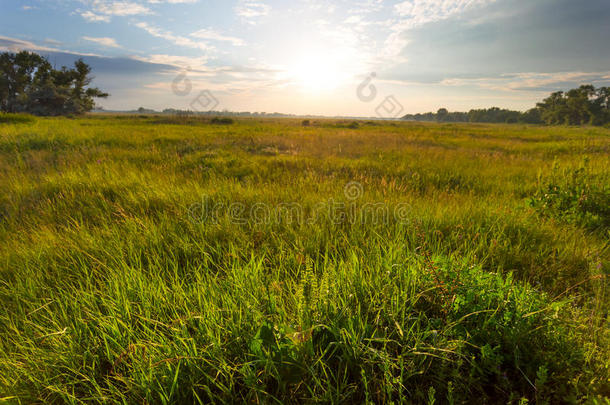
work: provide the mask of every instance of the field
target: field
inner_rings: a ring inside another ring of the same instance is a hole
[[[214,120],[195,118],[95,115],[76,119],[0,117],[0,400],[10,403],[449,403],[610,403],[610,338],[608,325],[610,254],[610,129],[594,128],[361,121],[269,119]]]

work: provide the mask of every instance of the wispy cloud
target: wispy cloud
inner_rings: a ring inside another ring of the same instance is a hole
[[[455,15],[457,15],[475,7],[488,4],[496,0],[407,0],[395,5],[395,10],[402,19],[401,21],[403,28],[413,27],[427,23],[443,20]]]
[[[100,56],[93,53],[83,53],[70,51],[46,46],[40,45],[33,42],[4,36],[0,36],[0,51],[17,52],[25,50],[32,51],[51,52],[76,55],[83,56]],[[50,43],[53,41],[44,41]],[[55,42],[59,44],[56,40]]]
[[[348,11],[348,13],[353,14],[366,14],[379,11],[383,9],[384,5],[382,0],[361,0],[363,1],[358,1],[350,4],[351,8]]]
[[[55,45],[60,45],[63,43],[59,41],[51,38],[45,38],[43,42]]]
[[[125,1],[104,1],[96,0],[94,4],[95,4],[95,9],[99,12],[106,15],[125,16],[135,15],[142,14],[148,14],[151,12],[149,8],[138,3],[131,2]]]
[[[0,36],[0,50],[4,51],[17,52],[22,50],[39,51],[58,51],[57,49],[49,47],[43,46],[38,45],[32,42],[3,36]]]
[[[201,39],[210,40],[222,41],[229,42],[235,46],[244,46],[245,42],[241,38],[226,36],[217,32],[212,29],[202,29],[192,33],[190,36]]]
[[[80,10],[79,12],[81,16],[90,22],[109,22],[112,16],[127,16],[151,14],[152,12],[149,7],[139,3],[128,1],[100,0],[80,0],[89,8],[86,10]]]
[[[272,7],[262,1],[252,0],[240,0],[234,9],[236,14],[251,23],[255,23],[255,19],[266,16],[270,13]]]
[[[610,71],[590,72],[573,71],[573,72],[540,73],[538,72],[525,72],[509,74],[505,74],[495,77],[461,78],[450,78],[442,80],[440,84],[446,86],[473,86],[489,90],[504,91],[540,91],[544,92],[553,91],[566,87],[576,87],[582,84],[603,84],[610,80]]]
[[[106,37],[95,37],[83,36],[82,39],[88,41],[96,43],[105,47],[110,47],[119,48],[121,47],[116,41],[114,38]]]
[[[160,4],[164,3],[175,4],[193,4],[198,2],[200,0],[148,0],[148,3],[153,4]]]
[[[89,22],[110,22],[111,17],[108,15],[104,15],[93,13],[94,12],[87,10],[89,11],[82,11],[80,14],[83,18]]]
[[[206,72],[210,69],[206,65],[208,61],[207,56],[194,57],[170,55],[166,54],[152,54],[145,57],[135,56],[133,58],[140,61],[154,64],[171,66],[170,73],[175,73],[176,70],[185,69],[198,72]]]
[[[205,51],[211,51],[215,49],[214,47],[202,41],[197,41],[187,37],[178,35],[151,25],[145,22],[139,22],[135,24],[135,26],[145,31],[151,35],[155,37],[164,39],[173,43],[176,45],[186,47],[198,49]]]

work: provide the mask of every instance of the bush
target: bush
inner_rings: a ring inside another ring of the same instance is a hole
[[[610,187],[605,179],[597,179],[588,172],[586,160],[579,168],[562,169],[555,163],[551,176],[539,182],[539,186],[535,195],[529,200],[529,204],[545,217],[553,217],[568,223],[575,223],[592,230],[606,231],[610,225]]]
[[[212,124],[225,125],[229,125],[234,123],[234,121],[232,118],[226,117],[215,117],[210,121]]]

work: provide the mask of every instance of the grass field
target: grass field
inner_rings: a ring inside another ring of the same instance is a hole
[[[111,116],[100,115],[83,118],[0,118],[0,399],[10,403],[411,403],[415,404],[504,403],[610,403],[610,338],[608,325],[610,254],[610,129],[468,124],[438,124],[318,120],[305,127],[301,120],[241,119],[233,123],[192,118]]]

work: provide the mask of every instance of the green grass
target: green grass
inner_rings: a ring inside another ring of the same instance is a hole
[[[4,113],[0,112],[0,124],[9,123],[30,123],[34,121],[35,119],[34,117],[28,114],[22,114]]]
[[[468,124],[438,124],[315,120],[304,126],[301,120],[235,120],[97,115],[84,118],[12,119],[0,123],[0,402],[17,403],[427,403],[610,403],[610,346],[608,320],[609,227],[610,137],[609,129]]]

